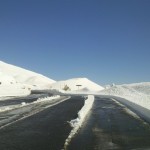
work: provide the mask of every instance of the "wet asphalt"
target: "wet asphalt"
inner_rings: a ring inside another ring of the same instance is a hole
[[[146,123],[142,120],[136,118],[127,112],[124,106],[120,106],[110,99],[106,98],[98,98],[98,96],[95,100],[93,107],[86,119],[83,125],[73,139],[67,149],[68,150],[150,150],[150,125]]]
[[[108,98],[99,98],[97,97],[90,112],[87,116],[82,126],[78,132],[71,141],[66,150],[150,150],[150,125],[132,115],[127,112],[125,107],[116,103],[112,100]],[[4,128],[0,129],[0,150],[62,150],[66,139],[72,129],[67,122],[77,117],[77,113],[82,107],[84,103],[84,98],[78,97],[73,97],[54,106],[47,108],[40,112],[34,115],[19,121],[11,125]]]
[[[82,107],[84,103],[84,99],[80,97],[74,97],[52,107],[46,109],[38,113],[23,120],[17,122],[11,125],[4,128],[0,129],[0,150],[60,150],[63,148],[65,140],[68,136],[71,130],[71,128],[68,122],[69,121],[77,117],[77,113]]]

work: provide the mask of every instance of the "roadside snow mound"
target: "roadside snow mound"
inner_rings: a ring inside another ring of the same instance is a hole
[[[1,61],[0,62],[0,72],[9,76],[13,77],[16,81],[17,82],[24,84],[26,84],[30,86],[35,89],[42,89],[49,88],[51,83],[54,83],[55,81],[46,77],[42,75],[25,69],[12,65],[5,63]]]
[[[83,91],[81,90],[86,91],[99,91],[104,89],[103,87],[93,82],[86,78],[75,78],[73,79],[72,79],[61,81],[56,82],[51,85],[51,87],[52,89],[63,90],[67,87],[68,87],[68,90],[74,91],[78,90],[79,92],[80,90]]]
[[[65,142],[64,146],[65,150],[66,148],[73,137],[77,132],[82,125],[86,117],[93,105],[94,101],[94,96],[92,95],[88,95],[88,99],[84,101],[86,102],[85,103],[84,105],[78,113],[78,117],[75,119],[70,121],[70,124],[73,129],[71,131],[68,137]]]
[[[119,97],[124,98],[134,103],[150,110],[150,82],[146,82],[148,83],[137,83],[131,84],[117,85],[113,86],[108,89],[106,89],[102,91],[98,92],[102,95],[110,95]]]

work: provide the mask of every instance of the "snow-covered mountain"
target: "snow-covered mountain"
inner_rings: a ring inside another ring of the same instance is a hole
[[[8,76],[12,78],[17,82],[22,84],[26,84],[34,87],[35,88],[49,88],[50,84],[55,82],[55,81],[44,76],[40,74],[24,69],[20,67],[15,66],[10,64],[5,63],[1,61],[0,62],[0,72],[1,74],[0,82],[2,82],[1,80],[5,80],[5,77],[8,78]]]
[[[62,90],[66,88],[67,88],[72,91],[78,90],[79,91],[99,91],[104,89],[103,87],[93,82],[86,78],[74,78],[72,79],[61,81],[56,82],[52,84],[51,83],[51,88],[54,89]]]

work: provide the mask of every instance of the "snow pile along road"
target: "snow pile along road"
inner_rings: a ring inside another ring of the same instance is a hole
[[[60,96],[58,95],[54,96],[48,97],[39,98],[35,101],[31,103],[22,102],[22,103],[15,105],[1,106],[0,108],[0,112],[4,112],[10,110],[17,109],[25,106],[29,106],[30,105],[39,103],[48,101],[52,101],[52,100],[60,98]]]
[[[132,108],[137,112],[138,112],[140,116],[144,117],[149,123],[150,121],[150,82],[145,82],[147,83],[139,83],[129,84],[119,85],[115,85],[109,88],[99,92],[100,95],[113,96],[115,96],[118,101]]]
[[[100,90],[100,94],[105,95],[109,95],[116,96],[127,99],[128,100],[141,106],[145,108],[150,109],[150,83],[136,83],[134,84],[128,84],[120,85],[116,85],[108,89],[101,91]]]
[[[69,136],[68,137],[65,142],[64,146],[65,150],[67,146],[71,140],[72,137],[76,134],[78,130],[81,126],[83,122],[85,119],[85,118],[92,107],[94,100],[94,96],[92,95],[88,95],[88,99],[84,101],[86,102],[85,103],[81,110],[78,112],[78,117],[75,119],[70,121],[71,128],[72,127],[73,127],[72,131],[71,131]]]
[[[59,98],[61,97],[58,95],[54,95],[56,96],[46,97],[42,98],[38,98],[36,102],[35,100],[33,103],[37,103],[41,102],[48,101]]]

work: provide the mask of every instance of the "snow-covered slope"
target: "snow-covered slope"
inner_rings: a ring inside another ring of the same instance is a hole
[[[30,89],[29,87],[17,82],[13,77],[0,72],[0,97],[11,96],[20,96],[29,95],[30,93]]]
[[[55,82],[55,81],[46,77],[42,75],[25,69],[9,64],[5,63],[1,61],[0,62],[0,72],[14,78],[16,82],[29,85],[32,86],[34,86],[34,88],[41,88],[39,89],[45,88],[49,88],[50,84]]]
[[[99,92],[100,94],[105,95],[111,95],[116,96],[127,99],[128,100],[134,103],[150,110],[150,82],[145,82],[143,83],[126,84],[122,85],[115,85],[109,88]]]
[[[65,87],[66,86],[72,91],[78,90],[79,91],[99,91],[104,89],[103,87],[93,82],[86,78],[73,78],[75,79],[71,79],[63,81],[59,81],[52,84],[51,87],[53,89],[63,90]],[[77,85],[81,85],[82,86],[77,86]]]

